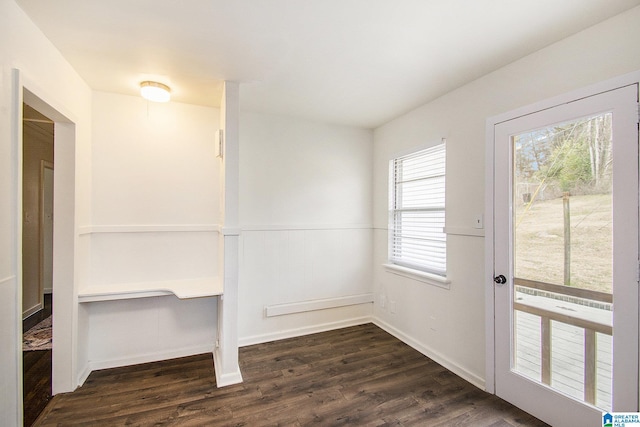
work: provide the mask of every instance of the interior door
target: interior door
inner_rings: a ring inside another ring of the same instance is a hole
[[[495,124],[494,157],[495,387],[497,395],[555,426],[601,425],[603,411],[638,411],[638,86],[630,85]]]

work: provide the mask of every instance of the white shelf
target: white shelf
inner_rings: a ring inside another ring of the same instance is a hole
[[[100,301],[141,298],[168,295],[174,295],[181,299],[197,298],[215,296],[223,294],[223,288],[222,281],[217,277],[210,278],[194,279],[132,283],[113,284],[105,285],[92,285],[84,287],[79,290],[78,299],[80,303]]]
[[[166,224],[146,225],[129,224],[127,225],[99,225],[83,226],[79,227],[79,235],[110,233],[138,233],[161,232],[221,232],[221,226],[216,224]]]

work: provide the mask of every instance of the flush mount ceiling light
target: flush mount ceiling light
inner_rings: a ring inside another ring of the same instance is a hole
[[[143,81],[140,85],[141,96],[146,99],[150,101],[157,102],[168,102],[170,99],[170,88],[167,86],[161,83],[150,81]]]

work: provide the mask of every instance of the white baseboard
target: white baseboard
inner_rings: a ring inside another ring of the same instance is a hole
[[[214,370],[216,379],[216,384],[217,388],[238,384],[243,382],[242,375],[238,366],[238,371],[223,374],[219,368],[223,365],[220,359],[219,351],[217,349],[213,353],[214,366]]]
[[[485,391],[485,380],[461,367],[432,349],[410,337],[392,326],[381,320],[372,316],[360,317],[271,333],[240,338],[238,343],[240,347],[302,336],[370,323],[374,324],[457,375],[479,388]],[[212,352],[213,358],[214,366],[222,366],[216,351],[211,352],[214,344],[209,344],[158,353],[146,354],[123,358],[99,361],[90,361],[78,378],[78,386],[82,386],[92,371],[158,361]],[[219,369],[215,369],[217,387],[221,387],[241,383],[243,379],[240,371],[222,374]]]
[[[122,358],[97,361],[89,361],[88,368],[89,374],[84,375],[83,383],[91,372],[96,370],[107,369],[144,363],[154,362],[182,357],[190,356],[205,353],[212,353],[214,346],[213,342],[196,346],[178,349],[162,352],[157,352],[138,355]]]
[[[377,318],[373,319],[373,323],[382,329],[389,333],[403,342],[444,367],[480,389],[485,390],[485,380],[478,376],[461,367],[447,358],[425,345],[419,342],[383,321]]]
[[[22,320],[26,320],[25,319],[43,309],[43,304],[41,303],[37,303],[37,304],[30,308],[24,311],[22,315]]]
[[[89,364],[87,364],[84,369],[80,374],[78,378],[76,388],[82,386],[92,371],[90,368]]]
[[[369,323],[373,321],[373,316],[362,316],[364,317],[359,317],[321,324],[275,332],[271,333],[246,337],[241,337],[239,340],[239,347],[243,347],[251,345],[274,341],[318,333]]]

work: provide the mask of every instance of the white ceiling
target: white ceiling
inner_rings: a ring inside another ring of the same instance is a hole
[[[153,79],[170,85],[175,101],[219,107],[221,80],[241,82],[241,107],[245,110],[300,116],[326,122],[373,128],[411,109],[513,61],[592,25],[640,4],[640,0],[187,0],[16,0],[20,5],[94,90],[136,95],[140,81]]]

